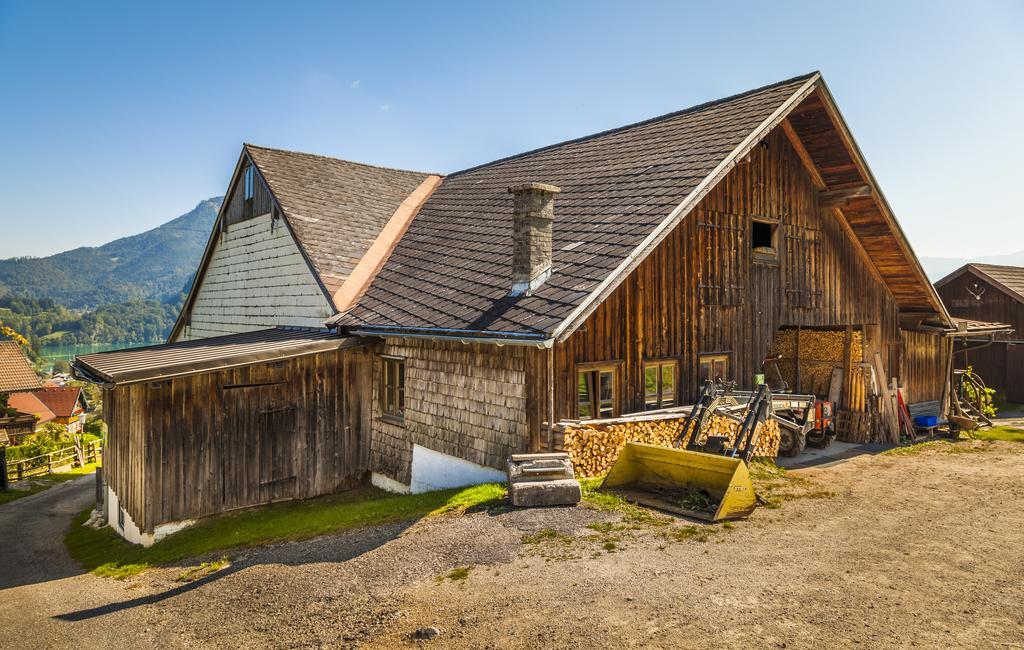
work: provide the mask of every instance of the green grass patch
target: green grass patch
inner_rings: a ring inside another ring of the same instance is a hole
[[[225,556],[216,561],[204,562],[197,566],[191,567],[180,574],[175,580],[178,582],[188,583],[216,572],[230,565],[229,559]]]
[[[1024,429],[1006,426],[1000,426],[987,429],[979,429],[965,434],[970,438],[976,440],[999,441],[1024,443]]]
[[[973,444],[977,442],[987,443],[996,442],[1005,442],[1024,443],[1024,429],[1006,426],[991,427],[963,433],[955,440],[934,440],[897,447],[883,451],[881,455],[900,457],[910,456],[929,451],[951,454],[980,453],[993,450],[995,446],[987,444]]]
[[[674,526],[661,531],[661,536],[673,542],[684,542],[689,541],[706,542],[715,531],[714,529],[708,526],[692,525]]]
[[[553,529],[547,528],[532,534],[527,534],[522,536],[521,540],[523,544],[537,544],[548,541],[556,541],[569,542],[573,540],[573,537],[565,534]]]
[[[28,479],[23,479],[24,486],[18,488],[12,487],[6,491],[0,492],[0,505],[41,492],[57,484],[89,474],[94,473],[97,467],[95,463],[82,467]]]
[[[464,566],[460,567],[457,567],[445,574],[437,578],[438,583],[442,582],[446,579],[455,582],[465,581],[470,575],[472,568],[471,566]]]
[[[302,501],[281,503],[203,519],[196,524],[161,540],[148,548],[127,543],[109,528],[95,529],[81,525],[89,516],[88,510],[76,517],[65,540],[69,552],[85,569],[102,576],[124,578],[153,567],[212,553],[272,543],[300,540],[364,527],[437,515],[454,514],[499,505],[505,497],[505,485],[486,484],[469,488],[445,490],[413,495],[397,495],[368,487],[330,496]]]

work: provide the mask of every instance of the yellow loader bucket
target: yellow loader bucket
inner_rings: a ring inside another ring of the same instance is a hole
[[[746,464],[742,459],[634,442],[627,442],[603,482],[600,489],[614,492],[635,503],[712,522],[746,517],[755,509],[756,497]]]

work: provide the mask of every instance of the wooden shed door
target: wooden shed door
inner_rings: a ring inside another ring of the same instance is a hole
[[[296,406],[289,404],[282,404],[272,402],[263,406],[258,413],[259,451],[259,478],[262,495],[266,500],[290,499],[296,496],[297,477],[295,457],[296,433]]]
[[[1024,403],[1024,344],[1007,344],[1006,397],[1008,401],[1016,403]]]

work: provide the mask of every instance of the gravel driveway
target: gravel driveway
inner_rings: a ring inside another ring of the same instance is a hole
[[[254,550],[233,558],[231,567],[190,584],[176,581],[185,566],[160,569],[124,582],[77,574],[58,543],[70,516],[88,503],[91,485],[87,479],[0,507],[3,548],[21,545],[20,556],[0,561],[8,585],[0,594],[0,614],[6,622],[3,640],[12,647],[60,647],[88,643],[136,647],[391,647],[426,643],[435,647],[587,647],[632,645],[650,647],[1024,647],[1022,531],[1024,527],[1024,445],[1008,443],[961,443],[956,449],[928,450],[905,456],[863,456],[833,467],[800,471],[803,495],[728,528],[702,529],[618,524],[619,515],[585,508],[508,511],[435,518]],[[429,642],[409,639],[417,627],[439,627],[441,635]]]

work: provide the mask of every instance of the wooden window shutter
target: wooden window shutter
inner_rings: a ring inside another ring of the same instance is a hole
[[[795,309],[816,309],[820,307],[822,292],[817,280],[823,271],[822,255],[821,230],[803,227],[798,225],[786,225],[785,230],[785,290],[788,307]]]
[[[698,248],[700,260],[698,286],[701,305],[738,306],[744,302],[745,287],[750,261],[746,238],[747,226],[745,217],[721,212],[703,211],[697,213]]]

